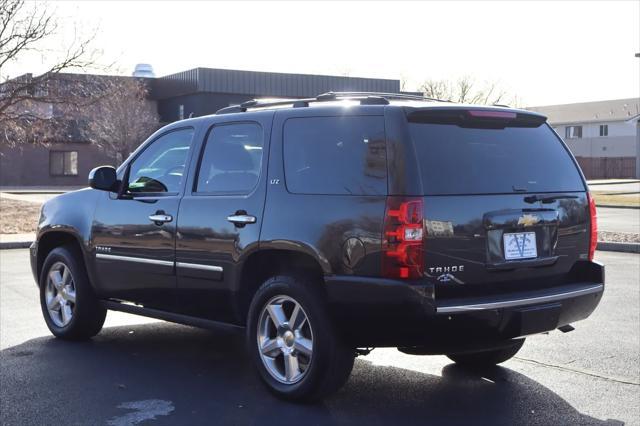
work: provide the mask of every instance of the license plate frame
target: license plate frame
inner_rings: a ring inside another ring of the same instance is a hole
[[[503,233],[503,252],[505,260],[509,261],[512,260],[523,260],[534,259],[538,257],[537,250],[537,241],[535,232],[516,232],[512,233]]]

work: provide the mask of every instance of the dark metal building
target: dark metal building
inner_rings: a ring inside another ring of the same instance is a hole
[[[400,92],[400,80],[314,75],[229,70],[219,69],[197,68],[155,79],[152,85],[152,97],[158,100],[158,110],[162,121],[169,122],[188,117],[192,114],[196,116],[211,114],[223,107],[260,97],[289,98],[313,97],[329,91],[361,91],[395,93]]]

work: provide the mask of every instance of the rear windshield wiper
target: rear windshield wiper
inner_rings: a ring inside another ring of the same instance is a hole
[[[555,195],[547,196],[534,195],[530,196],[524,197],[524,201],[531,204],[536,202],[549,203],[561,199],[576,199],[579,197],[575,195]]]

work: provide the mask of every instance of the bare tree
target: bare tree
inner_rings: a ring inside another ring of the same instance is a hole
[[[493,82],[489,82],[482,85],[477,84],[471,77],[463,77],[455,81],[447,80],[426,80],[420,85],[419,90],[423,92],[426,97],[462,103],[490,105],[504,103],[519,103],[516,96],[509,97],[506,91],[500,89],[497,83]]]
[[[443,80],[428,80],[423,82],[419,89],[427,97],[436,99],[449,100],[453,100],[453,87],[449,81]]]
[[[35,76],[28,74],[9,80],[5,70],[7,66],[34,52],[41,53],[45,52],[44,43],[57,33],[58,24],[52,13],[41,3],[27,3],[23,0],[0,0],[0,143],[11,145],[20,143],[37,141],[46,142],[63,136],[66,126],[60,124],[72,117],[74,112],[92,102],[98,94],[92,89],[92,85],[86,78],[78,83],[69,81],[77,78],[68,72],[96,66],[96,52],[89,49],[93,36],[64,48],[41,75]],[[52,56],[50,52],[46,52],[48,57]]]
[[[104,94],[100,100],[91,107],[86,135],[88,139],[104,149],[108,153],[120,164],[140,143],[159,127],[159,119],[154,103],[148,100],[148,90],[143,80],[127,77],[111,77],[102,83],[101,90]]]

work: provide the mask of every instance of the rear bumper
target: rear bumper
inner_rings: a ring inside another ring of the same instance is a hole
[[[420,346],[430,353],[445,353],[549,331],[586,318],[593,312],[601,300],[604,290],[604,266],[594,262],[585,262],[584,270],[580,277],[582,281],[540,290],[496,295],[484,298],[457,298],[453,300],[438,300],[433,285],[426,283],[409,283],[400,281],[343,277],[326,277],[327,289],[333,315],[348,339],[358,346]]]
[[[602,294],[604,290],[604,284],[598,283],[583,283],[581,284],[575,284],[534,292],[520,293],[505,295],[488,299],[476,298],[478,299],[465,299],[453,301],[449,301],[436,305],[436,314],[456,314],[492,310],[512,308],[522,308],[535,305],[547,304],[557,302],[564,302],[578,298],[582,296]]]

